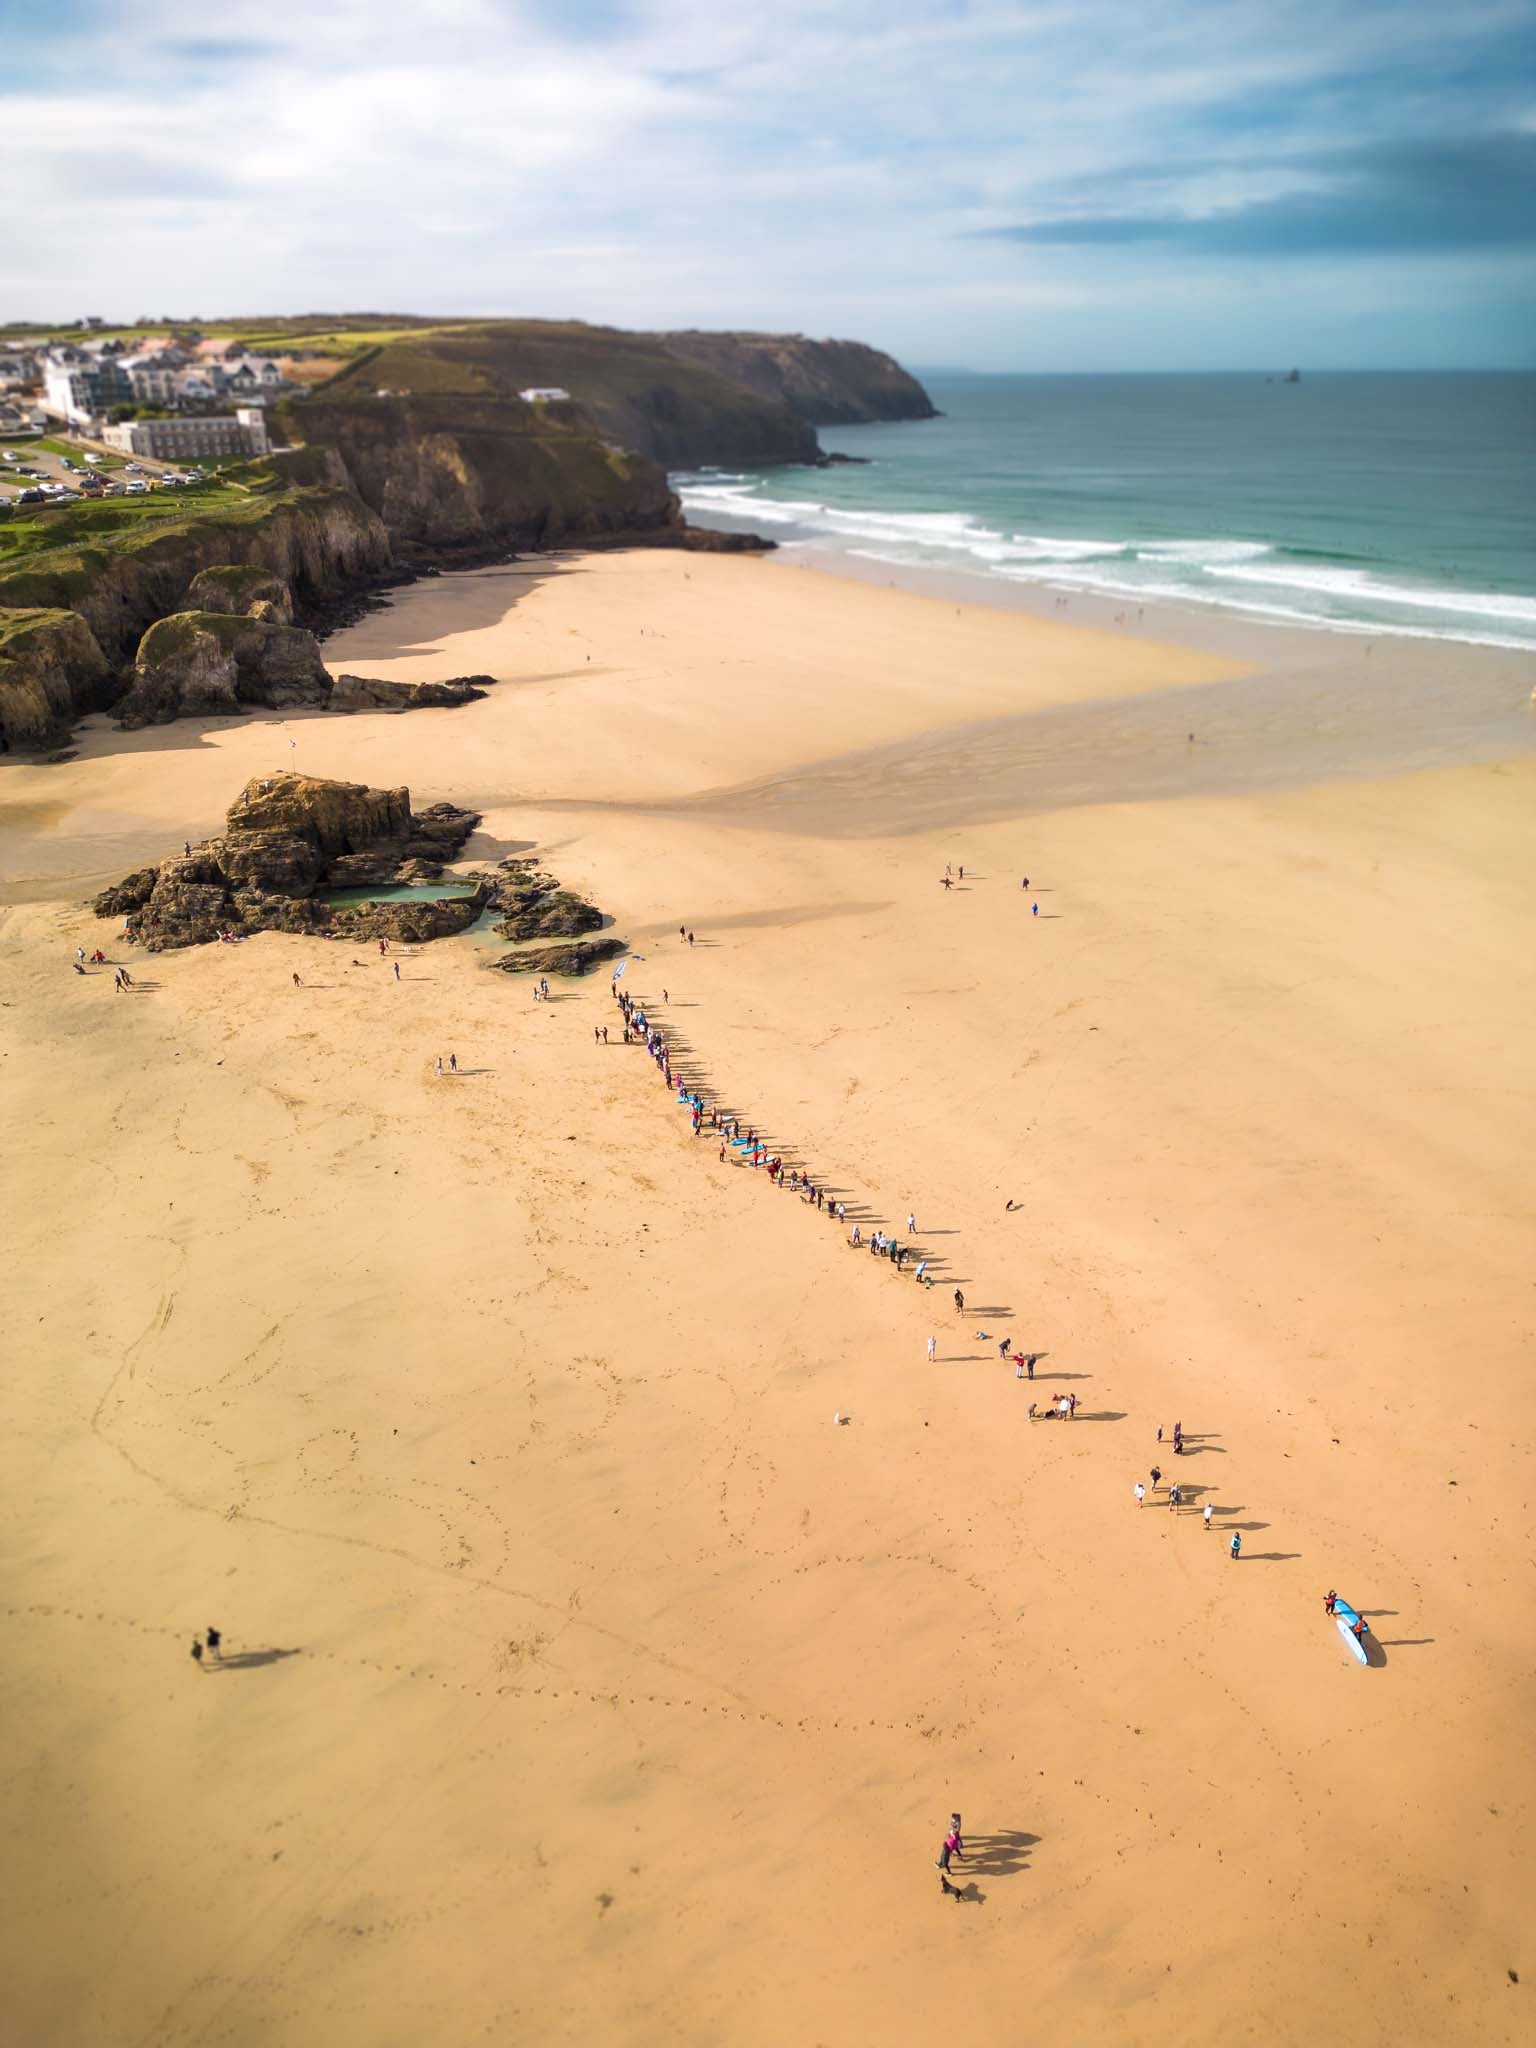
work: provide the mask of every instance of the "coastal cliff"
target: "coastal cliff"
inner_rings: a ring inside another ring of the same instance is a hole
[[[823,461],[813,423],[928,417],[933,410],[921,386],[888,357],[859,343],[754,334],[646,334],[552,321],[497,321],[387,329],[359,320],[334,323],[346,344],[335,375],[272,411],[272,433],[290,445],[201,481],[195,511],[168,492],[136,501],[60,504],[0,528],[0,749],[57,747],[83,714],[116,707],[127,725],[261,704],[315,702],[340,710],[466,702],[483,678],[437,687],[437,695],[350,678],[333,690],[307,629],[320,633],[382,586],[423,570],[560,545],[662,545],[738,551],[773,543],[688,527],[665,466],[795,464]],[[160,621],[180,622],[154,642],[144,638]]]
[[[15,748],[40,749],[57,744],[77,719],[110,703],[116,687],[110,666],[84,621],[71,609],[42,607],[0,613],[0,751]]]
[[[117,664],[132,656],[144,631],[156,620],[182,608],[195,579],[213,567],[235,564],[252,566],[287,587],[299,610],[335,600],[357,584],[383,575],[391,565],[390,537],[380,518],[351,490],[338,461],[307,450],[301,458],[275,461],[265,481],[226,508],[187,519],[170,518],[119,534],[85,533],[77,543],[34,552],[0,565],[0,608],[73,610],[87,625],[106,660]],[[344,480],[313,485],[302,480],[319,462],[322,472]]]
[[[702,463],[757,465],[817,461],[820,452],[812,425],[782,397],[757,391],[733,376],[675,353],[662,337],[570,323],[525,320],[492,322],[401,336],[361,355],[327,384],[284,410],[294,435],[338,447],[358,474],[357,406],[408,401],[412,415],[434,425],[537,443],[543,459],[502,447],[536,481],[557,486],[556,502],[572,531],[580,530],[567,510],[572,494],[558,489],[575,441],[591,441],[664,466],[689,467]],[[519,394],[526,389],[561,389],[569,398],[528,405]],[[573,478],[579,504],[585,471]]]
[[[679,538],[684,529],[678,504],[660,467],[563,422],[546,422],[519,399],[469,393],[379,393],[361,376],[285,413],[288,430],[320,437],[343,457],[356,492],[382,524],[396,553],[441,554],[638,538]]]
[[[689,330],[658,336],[669,352],[788,406],[812,426],[936,418],[936,410],[921,384],[890,356],[863,343],[841,340],[813,340],[805,336]]]

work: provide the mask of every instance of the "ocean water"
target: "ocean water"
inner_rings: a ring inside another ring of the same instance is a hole
[[[867,458],[861,467],[679,474],[673,480],[694,523],[763,533],[787,547],[815,545],[906,568],[940,569],[1139,602],[1201,603],[1292,623],[1536,649],[1536,376],[1528,373],[1307,373],[1293,386],[1256,375],[1000,376],[934,375],[924,378],[942,419],[820,431],[824,448]]]

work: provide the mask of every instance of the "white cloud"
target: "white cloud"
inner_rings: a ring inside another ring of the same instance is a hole
[[[142,0],[83,41],[66,29],[29,47],[44,82],[29,90],[23,60],[0,107],[13,175],[0,183],[6,316],[99,311],[259,312],[359,306],[455,312],[541,311],[638,324],[758,324],[866,334],[908,355],[1028,362],[1030,314],[1074,361],[1125,360],[1125,314],[1172,291],[1220,316],[1230,359],[1262,336],[1240,293],[1163,255],[1024,249],[976,239],[975,231],[1054,211],[1149,204],[1213,211],[1293,190],[1335,132],[1341,103],[1364,128],[1441,105],[1448,55],[1517,28],[1519,8],[1470,0],[1451,17],[1424,4],[1321,9],[1311,0],[1045,0],[1041,3],[786,0],[757,8],[720,0],[433,0],[337,0],[301,13],[243,1]]]

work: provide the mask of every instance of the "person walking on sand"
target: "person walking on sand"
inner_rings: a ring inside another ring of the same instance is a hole
[[[1212,1526],[1213,1504],[1208,1501],[1203,1509],[1202,1518],[1203,1527],[1208,1529]]]
[[[951,1823],[945,1835],[936,1866],[940,1872],[943,1892],[958,1899],[961,1891],[950,1883],[948,1874],[952,1866],[952,1859],[965,1860],[959,1815],[951,1816]]]
[[[916,1229],[915,1212],[910,1212],[905,1222],[909,1237],[916,1237]]]
[[[963,1315],[965,1306],[963,1293],[956,1287],[953,1298],[957,1314]]]
[[[1168,1503],[1171,1511],[1177,1511],[1182,1503],[1182,1492],[1179,1484],[1172,1484],[1169,1490]]]
[[[687,931],[687,943],[691,948],[695,942],[693,930]]]
[[[1241,1555],[1241,1532],[1234,1530],[1231,1537],[1229,1547],[1229,1556],[1234,1560],[1239,1560]]]
[[[203,1660],[204,1651],[202,1642],[200,1638],[195,1638],[190,1651],[191,1656],[200,1671],[206,1670]]]
[[[926,1351],[928,1363],[936,1362],[936,1336],[930,1335],[927,1340]]]
[[[208,1626],[206,1633],[206,1641],[208,1653],[216,1660],[222,1662],[222,1652],[221,1648],[222,1640],[221,1632],[213,1626]]]
[[[1039,913],[1038,908],[1038,902],[1032,902],[1031,908],[1032,910],[1032,916],[1038,918]]]
[[[444,1073],[444,1063],[440,1054],[436,1059],[435,1071],[438,1078],[442,1078]]]
[[[448,1059],[448,1065],[450,1074],[458,1074],[456,1055],[450,1052]]]
[[[393,962],[393,977],[398,983],[401,978],[401,972],[398,960]]]
[[[1146,1489],[1144,1483],[1139,1480],[1134,1485],[1134,1494],[1138,1508],[1144,1506],[1146,1495]]]
[[[1032,1353],[1027,1355],[1025,1359],[1026,1375],[1031,1381],[1034,1377],[1034,1370],[1039,1354]]]
[[[83,966],[86,957],[83,945],[77,946],[76,953],[76,963]]]
[[[1010,1339],[1006,1336],[998,1341],[998,1353],[1001,1360],[1007,1360],[1009,1352]]]
[[[293,972],[292,979],[293,986],[297,989],[303,989],[303,984],[301,978],[297,972]]]
[[[1015,1355],[1014,1359],[1015,1373],[1016,1380],[1022,1382],[1024,1378],[1024,1367],[1022,1355]]]
[[[1160,1468],[1155,1464],[1150,1471],[1151,1489],[1154,1493],[1162,1477]]]
[[[1069,1419],[1075,1419],[1076,1408],[1078,1404],[1078,1398],[1074,1390],[1067,1396],[1068,1406],[1068,1413]]]

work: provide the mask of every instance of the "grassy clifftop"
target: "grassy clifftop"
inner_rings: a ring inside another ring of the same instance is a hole
[[[394,334],[354,357],[297,408],[308,416],[306,439],[325,439],[325,409],[371,394],[487,400],[504,409],[505,430],[598,436],[667,465],[686,466],[702,462],[774,463],[815,460],[819,452],[813,428],[781,398],[765,395],[708,365],[682,360],[659,337],[573,323],[525,320],[489,322]],[[571,393],[570,405],[527,406],[517,397],[522,388],[559,387]]]

